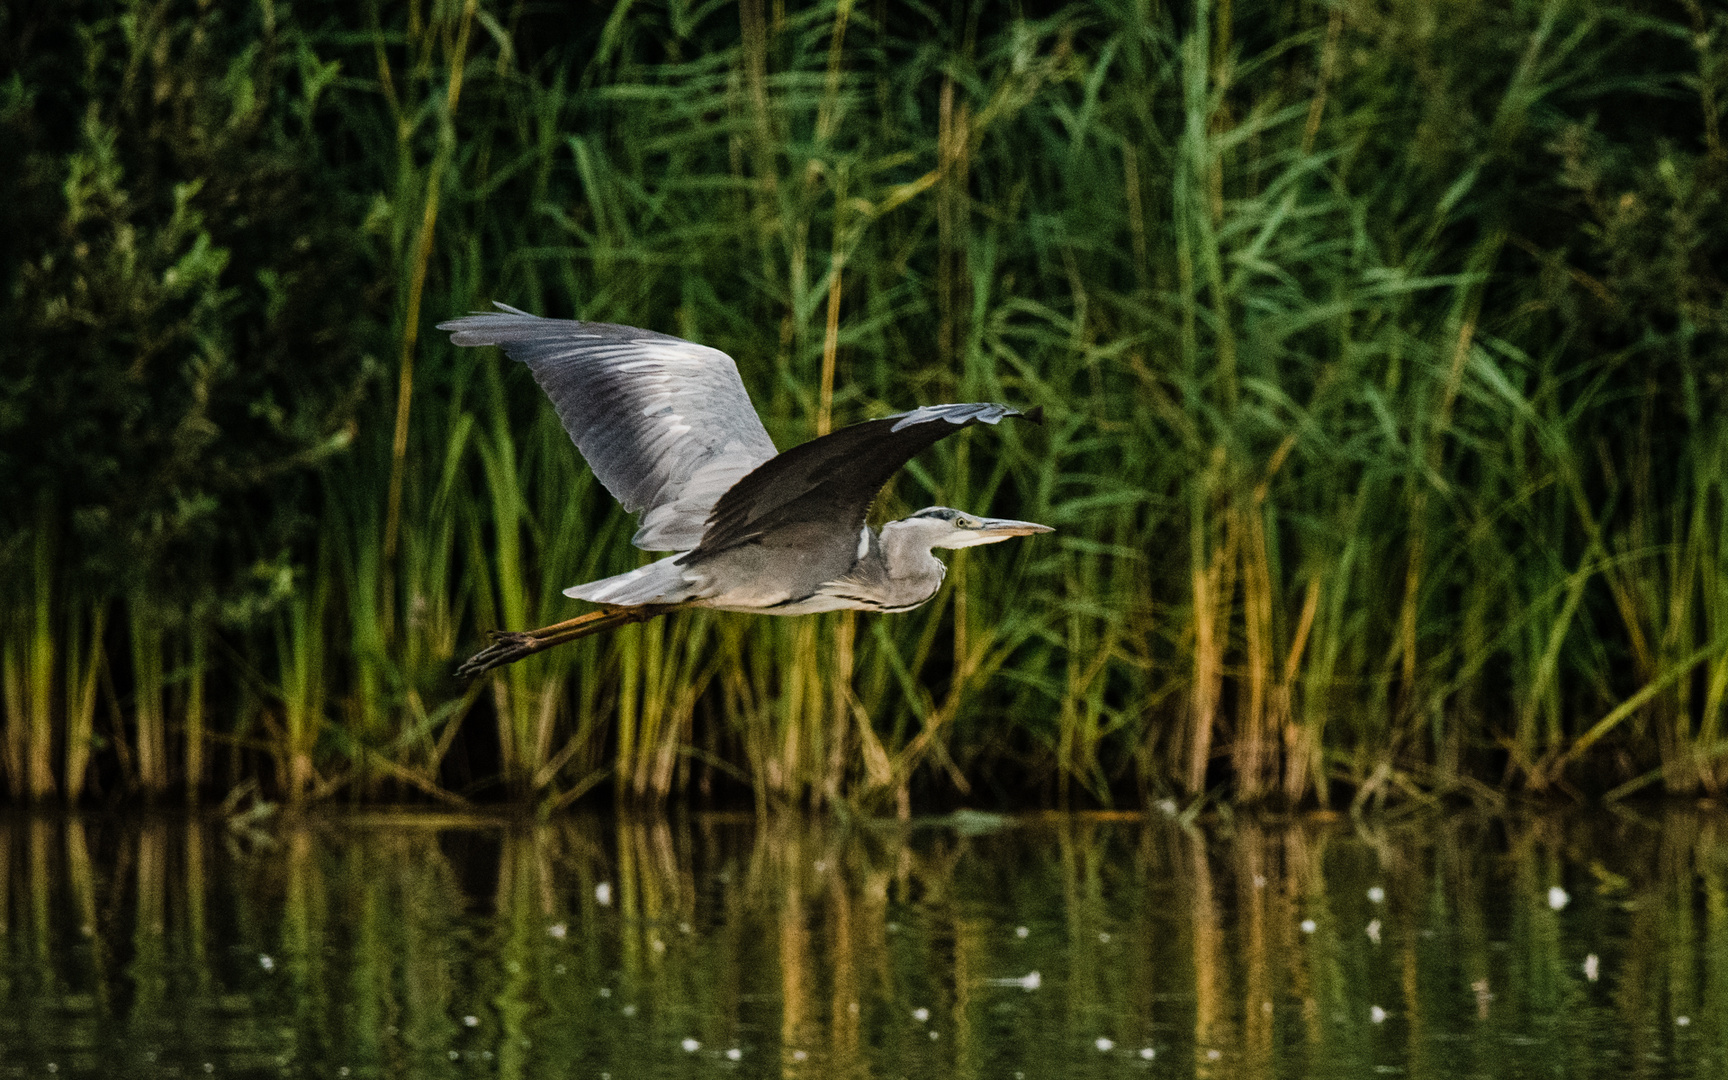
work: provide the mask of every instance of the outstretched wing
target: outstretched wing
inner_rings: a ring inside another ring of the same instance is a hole
[[[500,312],[472,315],[438,324],[457,346],[500,345],[511,358],[527,365],[555,408],[565,428],[599,480],[629,512],[643,515],[632,543],[650,551],[685,551],[697,546],[716,501],[740,479],[777,454],[751,403],[733,360],[723,352],[663,334],[618,325],[542,318],[499,304]]]
[[[819,551],[825,543],[854,547],[872,503],[893,474],[920,452],[963,427],[978,423],[996,424],[1005,417],[1015,416],[1042,423],[1041,407],[1024,413],[1003,404],[939,404],[850,426],[788,450],[750,472],[721,496],[696,549],[680,561],[695,562],[729,548],[768,537],[796,537],[798,546]]]

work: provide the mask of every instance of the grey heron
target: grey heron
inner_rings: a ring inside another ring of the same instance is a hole
[[[964,427],[1015,416],[1041,423],[1041,412],[988,403],[934,405],[852,425],[779,453],[750,402],[734,360],[719,350],[651,331],[610,324],[543,318],[497,303],[498,312],[475,314],[438,324],[457,346],[497,346],[528,367],[595,475],[628,512],[640,515],[635,547],[675,553],[634,570],[563,590],[566,596],[598,604],[601,610],[535,630],[492,632],[493,644],[464,662],[456,674],[469,678],[570,640],[687,607],[786,615],[842,610],[905,612],[934,597],[946,573],[933,549],[969,547],[1054,530],[1032,522],[981,517],[946,507],[930,507],[874,530],[865,519],[881,488],[916,454]]]

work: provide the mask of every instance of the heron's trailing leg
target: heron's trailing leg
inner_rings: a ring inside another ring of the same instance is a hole
[[[491,631],[493,643],[468,659],[457,669],[456,675],[461,678],[471,678],[492,669],[513,663],[535,653],[578,638],[651,619],[672,609],[663,605],[646,605],[626,608],[610,608],[530,631]]]

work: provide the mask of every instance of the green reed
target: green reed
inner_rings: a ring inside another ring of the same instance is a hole
[[[919,798],[1094,802],[1219,792],[1242,802],[1494,798],[1493,789],[1716,792],[1728,777],[1728,413],[1720,255],[1724,167],[1719,15],[1524,0],[1495,23],[1467,10],[1083,2],[1041,19],[747,0],[734,7],[631,6],[597,27],[483,2],[315,14],[169,15],[122,41],[99,29],[82,46],[92,118],[64,168],[63,227],[98,241],[47,248],[19,277],[42,327],[106,326],[101,294],[130,297],[124,336],[76,339],[94,363],[135,367],[136,341],[178,357],[197,403],[274,334],[311,357],[342,341],[352,385],[285,374],[244,413],[295,446],[208,497],[183,495],[103,535],[71,474],[0,547],[10,569],[1,645],[8,785],[15,798],[77,797],[93,776],[151,793],[237,783],[243,757],[284,797],[506,796],[561,807],[606,782],[624,804],[747,787],[757,801],[906,809]],[[935,501],[1047,521],[1056,536],[956,555],[942,596],[915,614],[778,620],[684,615],[536,657],[464,688],[448,672],[488,631],[574,615],[562,587],[639,564],[628,522],[586,471],[527,375],[496,354],[449,348],[430,324],[497,299],[540,312],[652,326],[728,350],[780,445],[921,401],[992,399],[1045,407],[1047,425],[972,432],[917,461],[887,494],[890,515]],[[131,78],[175,70],[189,100],[254,102],[228,120],[233,154],[142,159],[119,118],[156,115]],[[279,212],[339,269],[320,279],[234,224],[216,194],[264,190],[263,161],[327,197]],[[194,403],[169,438],[182,465],[240,423]],[[144,543],[135,581],[107,553]],[[35,106],[6,97],[0,119],[23,124]],[[328,303],[334,332],[294,321]],[[232,568],[228,585],[185,568]]]

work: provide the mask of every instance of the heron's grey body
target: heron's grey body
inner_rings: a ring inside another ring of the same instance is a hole
[[[930,600],[944,580],[945,566],[930,549],[954,530],[948,519],[913,519],[889,523],[879,532],[865,524],[850,551],[831,545],[799,545],[796,535],[776,535],[776,541],[741,545],[697,561],[678,554],[626,573],[564,590],[566,596],[612,606],[676,604],[733,611],[796,615],[851,609],[894,613],[908,611]]]
[[[665,335],[623,326],[541,318],[500,305],[501,310],[440,323],[458,346],[497,345],[528,366],[598,479],[629,511],[641,515],[635,546],[677,553],[636,570],[567,589],[565,595],[603,605],[615,618],[587,617],[537,631],[500,635],[500,642],[469,661],[461,672],[477,673],[575,636],[683,606],[791,615],[848,609],[894,612],[918,607],[937,592],[946,570],[931,550],[972,546],[1050,529],[1030,522],[987,519],[936,506],[873,530],[864,521],[881,487],[915,454],[963,427],[1013,416],[1040,417],[997,404],[941,404],[855,425],[778,454],[752,407],[735,365],[724,352]]]

